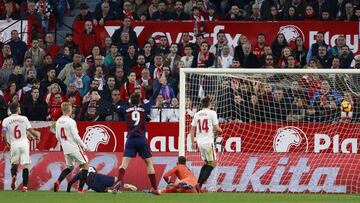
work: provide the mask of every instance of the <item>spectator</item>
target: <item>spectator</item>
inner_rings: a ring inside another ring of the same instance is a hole
[[[107,113],[106,112],[105,109],[101,108],[99,105],[99,101],[97,101],[94,99],[93,98],[98,95],[99,95],[99,92],[96,90],[92,90],[89,92],[90,98],[90,100],[84,103],[83,102],[81,118],[80,120],[85,121],[99,121],[103,120],[102,116]]]
[[[322,45],[326,47],[326,49],[328,49],[328,45],[325,43],[324,38],[324,34],[322,32],[318,32],[316,35],[316,42],[312,44],[308,51],[307,58],[308,63],[310,59],[314,57],[317,57],[318,55],[318,49],[320,45]]]
[[[37,69],[37,78],[40,79],[44,79],[42,78],[46,77],[47,70],[48,68],[54,66],[55,68],[55,65],[54,65],[52,57],[49,55],[45,55],[42,61],[42,63],[41,67]]]
[[[115,85],[116,84],[115,77],[113,76],[109,76],[107,79],[106,85],[104,86],[101,97],[103,98],[107,101],[112,101],[112,91],[116,88]],[[119,100],[120,98],[120,93],[119,95]]]
[[[15,66],[12,72],[9,76],[9,78],[7,83],[11,82],[15,82],[21,89],[24,85],[24,75],[22,75],[22,72],[20,66]]]
[[[264,52],[259,60],[259,63],[261,67],[265,65],[266,61],[266,56],[270,55],[272,56],[272,60],[274,60],[272,63],[274,63],[275,60],[275,59],[272,54],[272,50],[270,46],[264,46],[263,51]]]
[[[152,18],[153,13],[157,11],[158,11],[158,6],[159,0],[151,0],[151,2],[148,8],[149,17]]]
[[[56,11],[56,15],[58,24],[60,29],[61,29],[64,23],[64,20],[65,12],[67,8],[68,2],[65,0],[57,0],[54,6],[54,7]]]
[[[2,53],[0,55],[0,67],[3,67],[5,61],[8,56],[9,56],[13,57],[12,56],[11,48],[9,44],[4,44],[2,48]],[[14,61],[14,58],[13,59]]]
[[[186,68],[190,68],[191,67],[194,56],[192,54],[192,48],[189,46],[185,46],[185,56],[181,57],[181,61],[184,63],[184,67]]]
[[[295,48],[293,50],[293,55],[294,55],[297,62],[299,63],[300,67],[304,67],[306,64],[307,49],[306,48],[304,44],[303,38],[301,37],[297,37],[295,40]]]
[[[36,78],[35,71],[30,69],[25,73],[25,77],[24,78],[25,80],[23,88],[24,92],[31,90],[33,80],[37,79]]]
[[[262,67],[262,68],[271,69],[275,68],[275,66],[274,59],[272,55],[266,55],[265,58],[265,62],[263,66]]]
[[[150,75],[150,71],[147,69],[143,69],[141,73],[141,78],[137,80],[137,83],[141,85],[141,86],[145,91],[146,95],[146,99],[149,99],[150,97],[153,93],[153,87],[154,81],[151,77]]]
[[[164,83],[168,85],[162,85],[160,92],[160,93],[163,97],[164,99],[164,103],[166,106],[170,106],[171,102],[171,101],[175,96],[174,91],[168,84],[168,82],[165,76],[164,79]]]
[[[166,114],[163,108],[165,107],[164,103],[164,99],[162,95],[160,93],[157,97],[155,104],[151,109],[150,114],[151,123],[152,122],[166,122]]]
[[[241,68],[241,65],[239,59],[235,58],[234,59],[233,57],[232,62],[229,67],[230,68]]]
[[[189,20],[189,16],[184,11],[184,9],[182,1],[178,0],[175,3],[175,7],[173,8],[175,8],[174,12],[170,13],[170,18],[168,19],[177,20]]]
[[[104,64],[104,60],[105,58],[101,55],[100,48],[99,46],[95,45],[92,49],[91,54],[85,58],[85,62],[88,64],[89,68],[87,72],[88,72],[89,77],[93,77],[95,70],[96,66],[101,66],[103,67],[103,71],[106,72],[106,76],[108,72],[107,70],[108,70]]]
[[[46,36],[45,40],[44,49],[45,53],[49,55],[53,58],[57,58],[55,57],[57,56],[59,52],[60,46],[54,43],[54,38],[53,34],[49,33],[47,33]]]
[[[181,56],[178,55],[178,45],[176,43],[172,43],[169,50],[170,52],[165,56],[164,65],[170,68],[171,75],[175,77],[177,77],[179,75],[179,71],[177,67],[178,63],[181,59]]]
[[[73,58],[73,59],[72,63],[70,63],[66,64],[62,71],[59,73],[58,78],[66,84],[66,85],[69,84],[69,80],[72,78],[75,73],[76,66],[74,65],[79,64],[81,64],[83,68],[82,69],[83,73],[86,73],[88,69],[88,65],[85,63],[81,63],[82,56],[78,53],[74,53]]]
[[[341,63],[340,67],[343,68],[351,68],[351,63],[354,57],[352,51],[351,52],[349,46],[345,45],[346,46],[343,46],[341,50],[342,50],[342,54],[339,56],[340,60],[340,65]]]
[[[205,42],[201,43],[201,48],[200,52],[195,55],[192,63],[192,67],[196,68],[197,67],[207,67],[205,68],[213,67],[215,59],[214,54],[210,53],[209,50],[209,44]]]
[[[314,59],[310,59],[310,60],[306,66],[305,67],[305,68],[312,69],[319,69],[320,67],[320,65],[317,59],[313,58]]]
[[[60,79],[56,78],[56,71],[55,67],[49,67],[47,70],[47,77],[42,80],[40,86],[42,92],[47,92],[47,88],[53,84],[56,83],[61,87],[62,92],[66,92],[66,85]]]
[[[17,64],[22,64],[24,59],[25,52],[27,51],[27,47],[26,43],[19,38],[19,34],[17,30],[12,30],[11,33],[11,39],[8,43],[10,46],[11,50],[11,54],[15,57],[15,62],[16,60]]]
[[[285,6],[285,10],[289,10],[291,6],[292,7],[295,9],[295,13],[302,14],[305,12],[306,2],[303,0],[289,0],[291,1],[287,1]]]
[[[40,0],[36,3],[35,8],[35,9],[38,14],[41,18],[41,22],[44,30],[46,31],[44,32],[48,32],[49,28],[49,20],[52,13],[52,6],[49,1],[45,0]]]
[[[68,32],[65,36],[65,40],[64,43],[63,48],[68,47],[70,52],[70,55],[74,54],[74,53],[79,51],[79,49],[78,45],[74,42],[73,38],[73,34],[69,33]]]
[[[264,53],[264,48],[266,45],[266,37],[264,33],[259,33],[257,37],[257,42],[253,49],[253,54],[255,54],[259,60],[260,60],[262,56]]]
[[[109,68],[109,72],[112,74],[114,74],[115,73],[117,68],[121,68],[121,69],[125,68],[123,66],[123,57],[121,55],[117,55],[115,58],[114,63],[114,65]]]
[[[242,45],[243,51],[244,52],[243,55],[241,55],[239,59],[242,66],[242,67],[247,68],[256,68],[260,67],[259,62],[256,56],[256,55],[253,54],[251,50],[251,44],[249,43]]]
[[[67,95],[68,99],[68,103],[69,102],[72,104],[73,108],[73,109],[71,117],[72,118],[76,121],[80,121],[81,115],[81,110],[82,112],[81,106],[78,101],[77,98],[76,94],[74,93],[69,93]]]
[[[166,113],[168,122],[179,122],[179,102],[177,98],[172,98],[170,107],[172,108],[168,109],[167,109]]]
[[[79,7],[80,11],[80,13],[76,16],[75,20],[88,21],[93,21],[94,17],[94,14],[93,13],[89,11],[89,8],[87,4],[85,3],[81,3]]]
[[[283,19],[289,21],[294,21],[303,20],[303,16],[301,14],[297,13],[296,12],[295,8],[291,6],[290,6],[286,13],[285,14]]]
[[[352,3],[351,2],[347,2],[345,5],[345,12],[342,12],[340,17],[339,20],[346,21],[352,21],[357,20],[354,14],[354,7]]]
[[[106,56],[104,60],[104,63],[108,68],[114,65],[115,65],[115,59],[118,54],[119,54],[118,52],[118,48],[116,44],[111,44],[110,53],[107,55]]]
[[[24,96],[24,100],[30,100],[31,98],[31,89],[34,88],[39,89],[39,98],[42,100],[44,97],[44,92],[41,91],[40,86],[40,81],[37,79],[33,79],[35,80],[32,80],[31,84],[27,85],[29,86],[23,87]]]
[[[115,70],[115,85],[117,89],[120,89],[125,82],[126,84],[127,79],[125,74],[124,71],[123,67],[116,67]]]
[[[326,47],[322,45],[321,44],[318,48],[318,55],[319,56],[315,57],[319,62],[321,66],[321,68],[329,68],[331,65],[331,60],[329,56],[328,55]]]
[[[130,68],[130,72],[135,72],[136,74],[136,78],[137,80],[141,78],[141,76],[142,70],[146,68],[145,62],[145,58],[143,54],[142,56],[141,54],[137,56],[137,65]]]
[[[354,17],[354,21],[360,21],[360,6],[357,6],[355,9],[355,13],[353,19]]]
[[[79,42],[79,49],[80,53],[86,56],[90,55],[92,49],[95,45],[100,43],[100,41],[98,38],[97,34],[96,34],[91,21],[85,21],[84,26],[84,30],[81,34]]]
[[[148,10],[147,12],[148,7],[146,3],[145,4],[144,0],[135,0],[135,6],[134,10],[135,14],[139,17],[142,15],[143,15],[147,16],[148,14]]]
[[[132,5],[131,1],[125,1],[123,5],[123,7],[122,12],[119,12],[119,19],[122,20],[128,19],[133,21],[134,20],[140,20],[138,16],[135,12],[134,13],[132,9]]]
[[[98,90],[99,86],[99,81],[97,80],[92,80],[90,84],[90,91],[84,95],[83,100],[82,99],[83,104],[89,102],[91,99],[91,91],[97,91],[97,94],[98,92],[101,96],[102,95],[102,91]]]
[[[100,0],[102,1],[98,1],[97,5],[96,3],[95,12],[93,13],[97,14],[102,12],[102,4],[104,3],[108,3],[110,8],[109,9],[109,13],[110,13],[116,16],[117,15],[118,15],[116,11],[121,5],[116,2],[117,1],[107,0]]]
[[[66,99],[67,98],[69,99],[72,94],[75,98],[76,99],[72,101],[73,103],[71,104],[78,106],[80,106],[82,103],[82,98],[80,93],[77,89],[76,83],[70,83],[67,87]]]
[[[298,69],[299,67],[296,63],[295,57],[293,55],[289,55],[287,58],[285,69]]]
[[[54,61],[54,64],[56,68],[56,71],[57,75],[61,72],[66,65],[66,64],[71,63],[71,59],[70,54],[71,56],[70,49],[67,47],[65,47],[61,49],[59,54],[57,56]]]
[[[282,19],[282,17],[281,13],[279,13],[277,8],[275,6],[271,6],[269,10],[268,14],[266,18],[266,20],[271,21],[278,21]]]
[[[33,71],[35,78],[36,76],[36,69],[33,64],[32,58],[30,57],[26,57],[24,61],[23,66],[21,68],[21,72],[24,77],[25,80],[27,80],[26,76],[28,71],[31,71],[29,70]]]
[[[203,34],[197,34],[196,37],[196,41],[193,47],[192,46],[193,50],[193,54],[195,55],[200,52],[201,48],[201,44],[206,41],[205,40],[205,39]]]
[[[25,99],[23,103],[22,104],[22,111],[25,116],[30,120],[28,121],[45,121],[48,114],[48,109],[47,111],[48,106],[47,105],[41,98],[39,93],[40,93],[39,89],[38,89],[34,87],[34,88],[31,89],[31,97],[27,98],[25,96]]]
[[[11,56],[7,56],[1,69],[0,70],[0,85],[3,89],[5,87],[9,79],[9,77],[13,71],[14,67],[15,67],[14,65],[12,56],[10,55]]]
[[[0,16],[0,20],[7,20],[5,21],[9,22],[13,20],[19,20],[20,18],[19,14],[15,11],[14,10],[13,5],[9,3],[6,3],[5,6],[5,12],[1,15]]]
[[[331,13],[327,10],[323,10],[321,13],[321,20],[324,21],[331,21],[332,19]]]
[[[111,45],[113,44],[112,41],[111,37],[105,37],[104,43],[104,47],[102,47],[101,54],[102,52],[105,56],[109,54],[110,54],[111,50]]]
[[[150,64],[153,63],[153,57],[151,44],[149,42],[145,42],[144,45],[143,49],[144,50],[140,51],[140,54],[144,55],[145,59],[145,63],[147,68],[150,67]]]
[[[92,79],[92,80],[96,80],[99,81],[99,85],[98,90],[102,91],[106,83],[105,76],[103,72],[103,67],[101,66],[95,66],[95,73]]]
[[[165,2],[162,2],[162,1],[158,3],[158,7],[157,11],[152,14],[152,18],[150,19],[157,20],[168,20],[170,19],[170,15],[168,11],[167,12]]]
[[[134,93],[136,87],[140,85],[136,83],[136,73],[134,72],[129,72],[128,77],[128,81],[124,83],[121,87],[120,92],[120,101],[123,103],[127,103],[130,97],[130,95]],[[145,92],[141,87],[141,90],[143,97],[142,99],[145,98]]]
[[[335,119],[336,113],[341,102],[341,96],[337,91],[330,89],[330,85],[329,85],[328,81],[324,80],[321,83],[321,87],[320,91],[316,92],[315,93],[310,102],[310,105],[315,108],[316,114],[320,116],[321,121],[330,122],[331,122]]]
[[[351,68],[353,68],[360,69],[360,55],[356,55],[353,60],[351,64]]]
[[[313,0],[311,4],[314,9],[317,16],[319,16],[321,15],[321,11],[324,10],[328,10],[332,13],[334,13],[334,9],[336,8],[335,2],[333,1],[319,0],[315,0],[314,2]]]
[[[119,114],[119,113],[112,111],[108,110],[107,115],[105,118],[105,121],[123,121],[126,119],[122,118],[125,116]],[[110,94],[110,100],[107,100],[112,102],[112,104],[116,106],[121,105],[120,100],[120,93],[118,89],[112,89]]]
[[[251,15],[249,16],[249,20],[255,21],[262,20],[261,18],[260,9],[260,5],[256,3],[255,3],[250,7],[252,7],[251,11]]]
[[[190,36],[189,32],[183,32],[182,35],[182,43],[179,43],[178,46],[178,53],[180,56],[184,56],[186,55],[185,51],[185,47],[188,46],[192,49],[194,48],[194,44],[190,42]]]
[[[122,25],[119,29],[115,30],[114,34],[111,36],[112,42],[118,45],[119,49],[120,53],[121,52],[121,48],[119,46],[120,44],[125,43],[122,38],[123,33],[128,33],[128,42],[125,42],[128,43],[132,43],[138,45],[138,43],[137,36],[135,32],[131,27],[131,22],[130,18],[124,18]]]
[[[306,11],[301,13],[304,13],[304,19],[305,21],[310,20],[316,20],[318,19],[316,14],[312,6],[311,5],[307,5],[305,10]]]
[[[106,2],[105,2],[101,4],[101,11],[100,13],[96,13],[96,16],[94,20],[93,19],[93,23],[96,27],[98,25],[103,26],[106,21],[116,20],[114,14],[110,12],[110,4]]]
[[[213,54],[215,55],[215,57],[221,56],[221,51],[225,45],[228,45],[228,43],[224,32],[218,32],[217,35],[217,43],[211,46],[209,51]],[[229,46],[230,55],[234,56],[234,52],[232,48],[230,47]],[[216,65],[215,67],[217,68]]]
[[[70,78],[68,83],[71,84],[75,84],[76,89],[78,90],[82,98],[86,93],[88,93],[90,85],[90,79],[83,71],[83,66],[79,63],[75,63],[77,64],[74,64],[75,71],[73,76]]]
[[[28,20],[31,25],[32,34],[32,38],[41,38],[44,31],[42,27],[41,20],[41,18],[37,12],[36,14],[35,8],[35,4],[33,1],[29,1],[28,3],[27,1],[27,7],[26,12],[21,13],[21,19],[24,20]]]
[[[329,51],[329,52],[331,56],[332,57],[336,56],[338,57],[342,55],[342,47],[345,46],[346,46],[346,42],[345,37],[344,35],[339,35],[335,42],[336,46],[333,46]]]
[[[224,45],[221,52],[221,56],[218,57],[218,60],[219,66],[217,67],[222,68],[229,68],[233,61],[233,57],[230,53],[230,47],[228,45]]]
[[[170,52],[169,48],[168,41],[167,37],[164,35],[165,36],[161,36],[159,42],[157,49],[157,52],[163,55],[163,56],[169,53]]]
[[[151,64],[149,68],[150,72],[150,75],[151,73],[153,79],[155,80],[159,79],[162,72],[162,69],[164,65],[163,62],[163,57],[159,54],[158,54],[154,56],[154,64]]]
[[[281,57],[282,51],[284,47],[288,47],[289,45],[286,39],[284,34],[280,33],[276,36],[276,38],[272,44],[271,47],[273,55],[277,58],[277,59]]]
[[[129,70],[131,67],[136,66],[137,62],[137,49],[135,45],[133,44],[131,44],[128,46],[127,53],[124,58],[124,68],[127,70]]]
[[[39,69],[42,64],[43,59],[46,54],[44,50],[43,49],[39,47],[39,43],[37,39],[33,39],[32,42],[31,46],[25,53],[25,58],[27,57],[31,57],[34,65],[37,68],[35,69]]]
[[[246,15],[246,12],[244,10],[238,9],[240,8],[236,5],[232,5],[230,10],[226,16],[225,15],[225,20],[232,21],[244,20]]]
[[[12,103],[11,102],[13,95],[17,95],[18,100],[21,101],[23,100],[23,93],[21,88],[16,82],[12,81],[10,81],[7,85],[7,87],[5,91],[4,92],[3,98],[6,104]]]

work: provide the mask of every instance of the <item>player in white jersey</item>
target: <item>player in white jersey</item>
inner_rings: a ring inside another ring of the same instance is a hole
[[[63,115],[57,120],[56,125],[56,137],[62,148],[64,153],[67,168],[62,171],[58,179],[54,185],[54,193],[59,191],[61,181],[65,179],[68,174],[74,169],[74,162],[78,162],[81,169],[80,176],[80,182],[78,192],[83,192],[83,189],[88,171],[88,159],[83,150],[89,151],[86,145],[84,144],[79,135],[76,123],[71,117],[73,108],[72,109],[72,104],[68,102],[63,102],[61,108]]]
[[[11,166],[11,170],[12,180],[11,187],[14,191],[16,187],[16,180],[18,164],[20,163],[23,169],[23,186],[22,191],[26,192],[27,191],[29,172],[28,168],[31,162],[30,158],[29,145],[29,140],[34,138],[38,140],[40,137],[40,133],[32,128],[29,121],[27,117],[19,115],[20,111],[20,106],[18,102],[9,104],[11,115],[3,120],[2,127],[2,139],[6,149],[10,148]]]
[[[219,126],[219,124],[216,112],[210,109],[210,97],[206,97],[201,100],[201,102],[203,109],[195,114],[191,124],[191,130],[190,130],[192,145],[193,143],[193,148],[196,148],[196,143],[197,143],[198,148],[200,152],[202,160],[205,162],[201,169],[200,174],[198,178],[198,185],[197,183],[196,188],[199,192],[204,182],[206,182],[212,171],[216,166],[216,156],[214,144],[214,131],[221,132],[223,131]],[[196,142],[195,141],[195,133],[196,135]]]

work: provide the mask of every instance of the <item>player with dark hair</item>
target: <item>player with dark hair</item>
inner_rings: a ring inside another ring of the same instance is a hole
[[[16,180],[18,165],[20,163],[23,169],[22,178],[23,176],[23,184],[22,191],[25,192],[27,191],[29,172],[29,166],[31,162],[30,156],[30,152],[29,140],[34,138],[38,140],[40,137],[40,132],[33,129],[27,117],[19,115],[20,111],[20,106],[18,102],[9,104],[11,115],[3,120],[2,125],[2,139],[6,150],[10,149],[11,169],[11,173],[12,179],[11,186],[12,190],[16,190]],[[29,138],[27,132],[29,132]]]
[[[88,172],[86,179],[86,184],[88,185],[88,189],[92,189],[96,192],[110,192],[112,191],[108,189],[113,186],[116,181],[117,183],[117,177],[110,176],[97,173],[96,169],[93,167],[89,167]],[[67,188],[67,192],[70,192],[71,190],[72,185],[79,180],[80,180],[81,176],[81,171],[74,176],[68,184]],[[124,184],[124,187],[133,191],[135,191],[138,189],[134,186],[129,184]]]
[[[198,178],[198,183],[195,188],[200,192],[202,186],[206,181],[211,174],[212,170],[216,167],[216,156],[214,144],[214,130],[222,133],[222,129],[219,126],[219,124],[216,112],[210,109],[211,101],[209,97],[206,97],[201,100],[202,110],[201,110],[195,114],[191,124],[191,128],[190,131],[193,148],[195,148],[197,143],[198,148],[200,152],[202,160],[205,162],[201,169],[200,174]],[[195,133],[196,135],[196,143],[195,140]]]
[[[137,93],[133,93],[130,97],[130,105],[122,105],[116,106],[102,99],[100,100],[100,96],[97,96],[95,99],[100,101],[100,105],[111,109],[116,112],[125,114],[127,130],[128,134],[121,166],[120,166],[118,174],[118,182],[115,186],[113,191],[114,195],[121,187],[123,183],[123,178],[125,174],[125,171],[131,159],[136,157],[138,153],[144,161],[147,167],[147,171],[152,187],[150,191],[153,191],[154,193],[158,193],[155,172],[152,161],[151,157],[152,157],[145,135],[146,118],[150,111],[151,107],[154,103],[161,89],[161,85],[160,84],[150,99],[149,103],[143,104],[141,102],[141,96]],[[161,75],[163,76],[159,79],[162,85],[166,85],[165,82],[165,75]]]
[[[187,168],[186,163],[186,158],[183,156],[179,156],[178,159],[177,165],[163,175],[163,179],[168,183],[168,185],[165,189],[161,189],[159,192],[160,194],[165,193],[174,193],[178,192],[183,193],[197,193],[197,191],[195,188],[197,181],[196,177],[193,175],[189,168]],[[179,181],[174,183],[172,179],[179,178]]]

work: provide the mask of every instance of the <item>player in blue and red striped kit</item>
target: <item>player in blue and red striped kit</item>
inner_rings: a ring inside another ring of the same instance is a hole
[[[118,174],[118,181],[114,188],[113,193],[116,193],[121,187],[123,183],[123,178],[127,167],[132,158],[135,158],[138,153],[144,161],[147,167],[147,172],[152,186],[151,190],[154,194],[158,194],[155,172],[151,158],[152,156],[147,140],[145,136],[146,130],[146,118],[150,111],[161,89],[161,85],[159,85],[153,94],[148,103],[144,104],[141,101],[141,95],[138,93],[133,93],[130,97],[130,105],[123,105],[115,106],[109,102],[102,100],[99,95],[95,100],[100,100],[100,105],[105,107],[111,109],[116,112],[125,114],[127,129],[127,140],[125,144],[125,148],[121,166],[120,166]],[[165,79],[160,77],[159,82],[163,85],[165,85]]]

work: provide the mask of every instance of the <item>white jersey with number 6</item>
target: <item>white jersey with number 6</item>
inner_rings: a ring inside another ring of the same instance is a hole
[[[195,114],[191,124],[192,127],[196,127],[196,138],[197,142],[199,145],[204,144],[213,144],[214,142],[214,134],[213,129],[214,125],[218,125],[217,113],[214,111],[207,108],[205,108]]]
[[[81,147],[86,148],[85,144],[83,142],[79,136],[77,126],[75,121],[71,118],[67,116],[62,116],[57,120],[56,125],[56,137],[60,143],[63,150],[64,154],[70,154],[76,152],[82,151],[79,146],[80,145]]]
[[[32,128],[30,123],[27,117],[16,114],[13,114],[3,120],[2,124],[3,132],[6,132],[8,140],[12,148],[25,147],[23,146],[28,147],[29,145],[29,141],[27,137],[27,130],[31,128]]]

